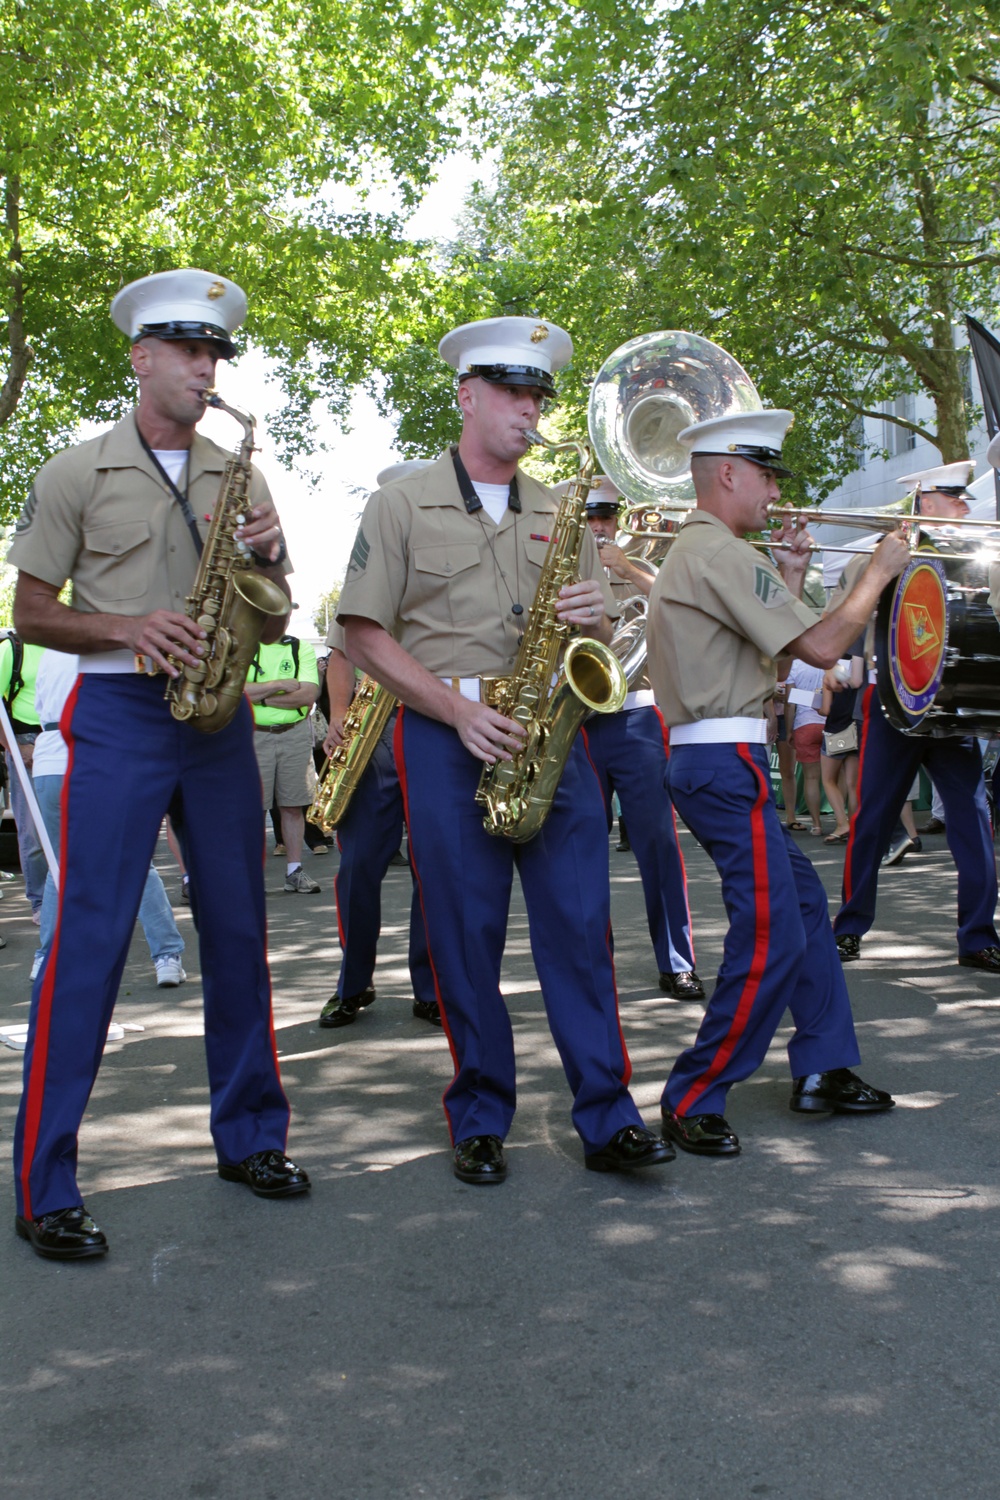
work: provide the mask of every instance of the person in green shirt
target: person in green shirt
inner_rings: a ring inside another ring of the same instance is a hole
[[[5,701],[25,767],[30,773],[34,743],[41,728],[35,708],[35,680],[44,648],[21,642],[12,632],[0,641],[0,695]],[[31,906],[33,921],[38,925],[47,870],[46,862],[10,752],[0,730],[0,742],[4,742],[7,767],[8,800],[16,824],[21,867],[25,880],[25,894]]]
[[[284,888],[287,893],[318,893],[321,887],[303,871],[301,862],[304,833],[304,808],[312,802],[315,779],[310,711],[319,693],[318,667],[313,646],[288,633],[278,642],[260,647],[249,671],[246,690],[253,707],[255,726],[254,744],[261,776],[265,815],[277,799],[287,862]]]

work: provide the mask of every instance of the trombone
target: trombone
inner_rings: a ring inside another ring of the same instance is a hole
[[[777,523],[823,524],[857,528],[869,532],[881,531],[887,534],[902,529],[908,534],[911,550],[917,550],[919,531],[960,529],[958,539],[971,542],[979,541],[1000,543],[1000,521],[936,518],[882,512],[836,511],[813,508],[800,508],[779,504],[768,506],[768,520]],[[670,512],[688,514],[693,507],[678,503],[660,502],[652,505],[634,504],[625,508],[619,519],[619,531],[631,537],[672,540],[683,521],[669,519]],[[866,555],[875,549],[871,548],[828,546],[813,541],[809,553],[824,552]],[[765,540],[751,540],[750,545],[762,550],[780,547],[781,543]]]

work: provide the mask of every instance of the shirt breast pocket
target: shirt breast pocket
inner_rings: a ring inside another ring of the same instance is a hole
[[[131,601],[146,595],[151,588],[153,556],[150,524],[143,520],[132,520],[92,526],[84,531],[84,544],[87,555],[88,590],[94,598],[109,605]]]
[[[430,606],[429,613],[443,625],[451,621],[467,621],[482,617],[484,605],[479,548],[472,542],[421,546],[413,548],[413,604]]]

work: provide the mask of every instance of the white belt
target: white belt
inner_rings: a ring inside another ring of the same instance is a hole
[[[125,649],[119,649],[79,655],[79,672],[86,674],[104,674],[135,673],[137,669],[135,652]]]
[[[669,741],[671,748],[686,744],[743,743],[767,744],[767,720],[747,717],[705,719],[680,725],[672,725],[669,729]]]
[[[443,684],[455,691],[459,692],[462,697],[470,701],[481,702],[481,681],[479,677],[462,678],[443,676],[439,678]]]
[[[623,703],[622,712],[637,708],[654,706],[655,698],[652,689],[641,689],[628,692]]]

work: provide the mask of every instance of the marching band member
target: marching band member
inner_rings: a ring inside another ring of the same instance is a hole
[[[674,808],[666,791],[667,735],[645,671],[639,685],[630,691],[620,713],[591,716],[584,730],[589,755],[598,773],[606,804],[609,833],[613,822],[612,795],[617,793],[642,881],[650,935],[658,963],[660,988],[680,1000],[703,1000],[705,992],[696,972],[684,864],[677,840]],[[615,543],[621,494],[603,474],[594,480],[586,506],[588,524],[597,541],[602,563],[609,572],[611,590],[617,604],[639,593],[648,598],[656,574],[636,565]]]
[[[71,755],[63,793],[59,909],[53,947],[33,990],[21,1101],[15,1130],[16,1230],[43,1258],[79,1258],[106,1253],[107,1239],[86,1212],[76,1180],[77,1131],[96,1076],[154,846],[165,813],[182,814],[187,863],[199,918],[212,1131],[221,1176],[268,1198],[307,1192],[309,1177],[284,1154],[290,1110],[278,1076],[264,935],[263,832],[250,707],[244,699],[230,724],[210,735],[174,719],[163,693],[171,658],[196,666],[206,634],[183,612],[208,526],[202,519],[217,500],[228,454],[197,433],[219,358],[233,357],[232,333],[245,316],[246,299],[239,286],[202,270],[153,274],[124,288],[112,302],[112,318],[132,342],[131,360],[140,388],[137,408],[108,432],[57,455],[39,472],[18,523],[8,559],[19,568],[13,613],[19,630],[31,641],[81,656],[81,673],[60,721]],[[262,568],[279,580],[284,553],[280,524],[266,485],[255,470],[244,537]],[[153,663],[160,676],[136,673],[137,653]],[[74,583],[71,608],[58,601],[67,579]]]
[[[381,885],[402,838],[404,819],[402,794],[393,753],[394,713],[382,734],[335,831],[340,860],[334,886],[342,962],[335,992],[320,1012],[318,1026],[334,1030],[354,1023],[360,1011],[375,1002],[374,974],[381,923]],[[331,649],[326,671],[330,705],[330,729],[323,748],[328,756],[343,742],[345,717],[355,690],[355,672],[344,652],[343,628],[333,621],[325,643]],[[441,1022],[428,953],[417,885],[414,878],[411,903],[408,962],[414,992],[413,1017],[440,1026]],[[379,474],[377,482],[380,489],[397,476],[396,469],[418,472],[427,464],[417,461],[393,466]]]
[[[440,355],[457,370],[462,429],[459,443],[421,473],[374,494],[362,517],[339,607],[348,657],[401,699],[394,744],[407,815],[410,856],[418,882],[441,1013],[456,1067],[444,1099],[458,1178],[476,1184],[500,1183],[508,1171],[503,1148],[515,1111],[515,1064],[511,1025],[499,983],[514,865],[518,867],[529,915],[531,944],[548,1016],[574,1098],[573,1117],[591,1170],[629,1170],[668,1161],[674,1153],[642,1121],[627,1088],[630,1068],[619,1023],[609,936],[610,904],[604,811],[596,777],[577,736],[545,826],[532,840],[519,845],[487,833],[475,798],[482,764],[510,758],[524,731],[489,705],[492,681],[511,672],[549,544],[556,499],[518,467],[546,400],[554,394],[553,374],[572,356],[570,337],[554,325],[526,318],[496,318],[460,327],[441,340]],[[580,581],[564,586],[555,608],[560,618],[608,642],[615,609],[592,536],[584,534]]]
[[[784,574],[742,539],[765,524],[769,505],[780,498],[781,444],[793,414],[771,409],[711,419],[683,429],[679,438],[689,450],[697,502],[675,539],[652,588],[647,626],[650,676],[670,734],[668,789],[676,807],[718,868],[730,922],[722,967],[695,1042],[677,1058],[663,1091],[662,1114],[665,1131],[683,1150],[699,1155],[735,1155],[741,1144],[723,1115],[729,1088],[759,1067],[787,1006],[796,1027],[788,1049],[794,1084],[790,1105],[797,1111],[864,1113],[888,1110],[895,1101],[849,1071],[860,1061],[850,1005],[829,922],[825,893],[814,868],[779,821],[771,786],[763,706],[776,682],[776,658],[792,655],[818,666],[831,667],[862,628],[884,584],[903,568],[908,554],[905,542],[894,535],[882,541],[858,590],[837,612],[818,622],[799,597],[808,559],[808,533],[796,533],[785,556]]]
[[[842,904],[833,922],[838,951],[844,963],[859,958],[862,938],[874,923],[879,869],[918,769],[925,766],[944,802],[946,837],[958,870],[958,964],[1000,975],[1000,940],[994,923],[998,891],[996,865],[979,746],[974,738],[942,738],[904,734],[890,723],[882,709],[875,674],[865,694],[861,740],[857,811],[852,819],[844,866]],[[918,489],[913,514],[940,519],[961,519],[968,515],[967,488],[973,467],[967,461],[938,466],[904,477],[898,482]],[[834,600],[858,586],[870,562],[866,556],[850,561]]]

